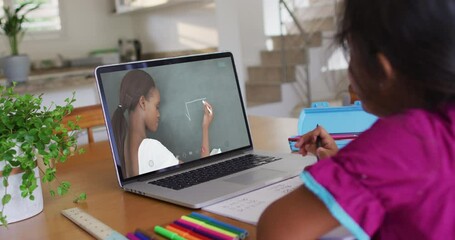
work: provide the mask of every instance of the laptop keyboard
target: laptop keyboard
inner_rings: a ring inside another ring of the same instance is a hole
[[[170,188],[176,190],[182,189],[201,183],[205,182],[225,176],[248,169],[265,164],[281,159],[281,158],[251,154],[247,155],[236,158],[226,161],[204,167],[192,170],[175,175],[154,181],[148,183],[163,187]]]

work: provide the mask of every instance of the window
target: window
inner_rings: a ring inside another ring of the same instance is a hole
[[[27,0],[40,5],[39,8],[34,10],[28,14],[28,22],[24,23],[24,27],[28,33],[39,33],[58,32],[62,29],[61,24],[59,6],[59,0]],[[15,7],[22,3],[26,1],[26,0],[0,0],[0,6],[10,6]]]

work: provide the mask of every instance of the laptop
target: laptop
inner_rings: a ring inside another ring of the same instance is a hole
[[[95,69],[96,82],[101,102],[119,185],[123,190],[194,209],[201,208],[298,175],[304,167],[317,161],[314,157],[288,153],[280,154],[256,151],[253,145],[233,56],[230,52],[211,53],[100,66]],[[204,133],[202,125],[207,119],[211,120]],[[208,142],[208,149],[204,149],[203,141]]]

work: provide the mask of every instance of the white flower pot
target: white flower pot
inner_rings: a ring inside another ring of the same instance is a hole
[[[5,205],[4,211],[4,215],[6,215],[8,224],[27,219],[36,215],[40,213],[43,209],[43,199],[41,183],[39,175],[39,170],[37,166],[34,170],[37,180],[37,187],[33,193],[35,199],[33,201],[28,198],[21,198],[21,192],[19,186],[21,185],[23,172],[12,175],[11,173],[8,179],[9,185],[7,189],[8,193],[11,194],[11,199],[9,203]],[[3,197],[5,193],[5,187],[0,183],[0,202]],[[4,161],[0,161],[0,171],[2,171],[5,165]]]
[[[30,71],[31,64],[30,63],[30,59],[27,55],[21,54],[23,55],[8,56],[3,58],[2,63],[3,73],[8,82],[8,83],[17,82],[25,82],[28,78]]]

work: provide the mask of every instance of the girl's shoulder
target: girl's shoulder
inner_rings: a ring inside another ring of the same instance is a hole
[[[413,136],[420,135],[426,135],[424,136],[432,135],[439,132],[447,132],[445,133],[455,132],[455,103],[450,105],[447,105],[437,110],[417,109],[410,109],[404,112],[387,117],[381,118],[375,123],[371,129],[379,133],[384,133],[384,131],[392,130],[401,134],[409,134]]]
[[[367,169],[379,173],[378,169],[386,169],[385,173],[394,172],[400,169],[404,172],[414,168],[414,172],[426,172],[428,168],[435,165],[435,161],[445,162],[455,158],[455,148],[453,144],[447,144],[455,141],[455,108],[451,107],[444,111],[431,111],[420,109],[413,109],[402,113],[387,117],[381,118],[369,129],[364,132],[355,140],[342,149],[334,159],[344,165],[351,164],[353,168],[361,168],[364,172]]]

